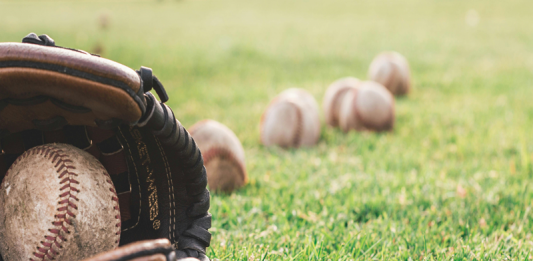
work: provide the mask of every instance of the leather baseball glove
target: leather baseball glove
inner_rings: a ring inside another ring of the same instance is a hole
[[[159,239],[155,240],[149,240],[132,243],[114,250],[99,254],[93,257],[83,260],[84,261],[126,261],[130,260],[135,261],[177,261],[175,260],[184,261],[198,261],[198,259],[184,256],[177,256],[177,252],[173,250],[173,248],[167,239]]]
[[[206,188],[207,180],[201,154],[193,140],[165,103],[168,97],[163,86],[149,68],[143,67],[136,71],[118,63],[78,50],[55,46],[55,41],[46,35],[38,36],[32,33],[25,37],[21,43],[0,43],[0,144],[2,151],[0,155],[0,180],[18,156],[32,147],[48,143],[67,143],[89,152],[105,166],[111,177],[118,194],[121,218],[121,229],[120,246],[139,241],[164,238],[169,241],[142,242],[136,247],[127,246],[125,250],[138,254],[155,245],[167,259],[189,257],[208,260],[205,254],[210,241],[211,216],[208,212],[210,196]],[[45,257],[47,249],[36,249]],[[156,99],[151,90],[155,91],[161,102]],[[128,260],[127,255],[115,260]],[[125,253],[121,247],[115,253]]]

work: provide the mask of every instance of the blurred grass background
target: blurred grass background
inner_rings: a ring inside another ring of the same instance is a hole
[[[234,130],[245,146],[250,184],[231,195],[217,194],[212,196],[213,240],[208,252],[211,258],[224,260],[476,260],[531,259],[532,242],[533,110],[533,35],[531,30],[533,2],[480,0],[464,1],[409,0],[401,1],[236,0],[126,1],[11,1],[0,1],[0,42],[19,41],[28,33],[49,34],[59,45],[88,50],[137,69],[142,65],[151,67],[164,84],[171,98],[168,103],[185,127],[205,118],[216,119]],[[372,58],[383,50],[395,50],[405,55],[410,62],[415,87],[410,96],[396,100],[396,124],[393,132],[384,134],[350,133],[323,127],[320,143],[315,148],[294,150],[266,148],[260,145],[258,124],[262,111],[276,94],[289,87],[299,87],[310,91],[320,104],[327,86],[339,77],[354,76],[364,80]],[[467,24],[467,13],[480,15],[477,26]],[[98,24],[102,17],[109,17],[109,26],[105,30]]]

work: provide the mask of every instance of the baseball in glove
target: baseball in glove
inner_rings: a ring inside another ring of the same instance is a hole
[[[0,180],[13,163],[24,151],[36,146],[49,143],[64,143],[73,145],[88,152],[101,162],[112,178],[119,200],[121,219],[120,245],[162,238],[168,240],[144,242],[118,249],[116,253],[134,252],[139,253],[149,248],[159,249],[167,259],[190,257],[206,260],[206,248],[210,243],[211,216],[208,212],[210,196],[206,188],[207,180],[201,154],[194,141],[174,115],[172,110],[164,104],[169,99],[163,86],[149,68],[143,67],[136,71],[118,63],[78,50],[55,46],[55,41],[46,35],[38,36],[32,33],[25,37],[21,43],[0,43],[0,147]],[[162,102],[157,101],[151,90],[156,92]],[[46,256],[46,249],[36,249],[45,252],[39,254]]]

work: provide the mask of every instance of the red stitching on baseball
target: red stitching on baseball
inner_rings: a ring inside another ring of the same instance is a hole
[[[239,175],[244,179],[246,183],[247,177],[246,170],[242,163],[238,160],[237,159],[231,151],[225,148],[216,147],[210,149],[204,154],[202,154],[203,159],[204,163],[204,166],[208,164],[211,160],[217,157],[227,160],[232,163],[236,165],[239,171]]]
[[[118,228],[118,231],[114,234],[118,236],[121,234],[121,220],[119,204],[119,200],[115,190],[112,186],[109,190],[113,193],[112,200],[116,202],[116,204],[114,207],[114,208],[118,213],[115,217],[118,221],[116,225],[114,226]],[[111,185],[113,185],[112,181],[109,179],[110,177],[108,173],[106,171],[106,175],[108,178],[106,181]],[[114,242],[117,244],[119,243],[118,239]]]
[[[291,140],[291,144],[288,146],[294,146],[292,147],[298,148],[302,142],[302,138],[303,134],[302,133],[303,129],[302,124],[303,126],[303,118],[300,106],[294,102],[289,100],[290,101],[286,101],[287,103],[288,104],[294,108],[296,112],[296,126],[295,131]]]
[[[68,155],[64,154],[62,150],[48,147],[41,148],[30,150],[17,159],[19,161],[25,158],[29,155],[33,155],[37,154],[49,159],[55,164],[56,171],[59,175],[59,178],[67,177],[61,180],[60,184],[67,183],[59,191],[66,191],[60,194],[60,200],[57,204],[65,206],[57,207],[57,211],[66,213],[54,215],[58,220],[51,223],[57,228],[52,228],[48,230],[54,236],[45,235],[44,237],[45,241],[40,242],[41,246],[37,246],[37,251],[32,254],[38,259],[29,258],[32,260],[44,260],[45,257],[52,259],[60,253],[52,247],[55,246],[62,249],[62,242],[66,241],[66,238],[60,235],[60,232],[71,233],[67,228],[73,224],[69,219],[69,217],[75,217],[75,215],[69,208],[77,209],[76,203],[70,200],[78,201],[79,199],[72,194],[73,191],[78,192],[80,190],[71,186],[74,184],[79,184],[79,182],[73,178],[78,175],[70,171],[76,169],[72,166],[65,165],[68,163],[72,163],[72,160],[68,159]]]
[[[46,257],[52,260],[60,253],[52,248],[54,245],[61,249],[62,247],[61,243],[68,240],[60,234],[61,230],[70,235],[67,225],[71,227],[72,223],[68,218],[75,218],[76,216],[70,209],[78,209],[77,205],[69,199],[80,201],[72,192],[79,192],[81,191],[72,185],[77,184],[80,182],[71,177],[79,176],[75,173],[71,172],[76,167],[66,165],[66,163],[72,163],[72,160],[68,159],[68,155],[63,154],[63,150],[52,148],[45,146],[46,147],[35,148],[28,150],[15,160],[15,164],[31,155],[40,155],[51,160],[55,167],[60,179],[67,175],[59,184],[68,183],[59,189],[61,190],[59,205],[67,204],[65,205],[56,209],[60,212],[66,211],[62,214],[56,214],[54,217],[60,220],[51,223],[58,228],[48,230],[54,236],[44,235],[45,241],[40,241],[41,247],[37,246],[36,249],[40,252],[33,252],[33,255],[38,259],[30,258],[30,261],[42,261]],[[112,186],[109,191],[114,194],[111,199],[117,203],[114,208],[118,213],[115,217],[118,221],[116,225],[117,229],[116,235],[120,237],[121,231],[121,220],[119,204],[119,200]],[[108,173],[104,172],[108,179],[106,181],[113,186],[113,184]],[[119,239],[116,239],[115,244],[119,244]],[[9,172],[4,176],[7,177]],[[66,190],[65,193],[61,191]]]
[[[361,116],[358,110],[356,101],[358,97],[359,93],[359,90],[353,90],[354,92],[354,96],[352,100],[350,101],[352,106],[351,106],[354,112],[354,116],[355,126],[352,128],[355,128],[357,130],[361,130],[361,128],[364,128],[364,124],[361,122],[363,121]],[[349,132],[350,128],[350,126],[348,129]]]
[[[60,156],[57,152],[53,151],[50,152],[52,153],[56,153],[53,155],[55,155],[51,161],[53,162],[51,163],[55,163],[56,159]],[[57,167],[57,165],[61,162],[58,162],[55,167]]]
[[[120,211],[118,195],[116,194],[116,190],[114,189],[113,184],[113,182],[109,179],[107,179],[106,182],[113,186],[111,188],[109,188],[109,191],[113,193],[114,195],[112,198],[112,200],[116,202],[116,204],[114,208],[115,210]],[[116,227],[121,227],[121,220],[120,213],[119,211],[119,214],[114,217],[120,221],[116,224]],[[121,231],[120,228],[118,232],[116,232],[116,235],[120,235]],[[107,177],[110,178],[109,174],[107,172]],[[118,241],[115,242],[118,243]]]
[[[63,165],[56,171],[61,172],[62,171],[65,166],[66,165]],[[59,163],[59,162],[58,161],[58,163]],[[56,167],[57,167],[57,166],[56,165]]]
[[[116,234],[118,237],[121,233],[121,220],[119,204],[119,199],[117,194],[116,193],[115,189],[111,188],[110,190],[114,195],[112,198],[112,200],[116,202],[116,204],[114,208],[117,212],[117,215],[114,217],[116,218],[118,222],[117,222],[116,226],[118,229],[116,233]],[[112,181],[110,179],[106,180],[111,184],[112,184]],[[119,243],[118,239],[114,242],[117,244]],[[107,176],[109,177],[109,175]]]
[[[66,170],[62,172],[59,176],[60,179],[63,178],[64,175],[68,174],[68,170]]]
[[[112,200],[115,201],[116,205],[115,204],[114,208],[118,213],[115,217],[118,221],[116,225],[114,226],[118,228],[118,231],[114,234],[118,236],[121,234],[121,220],[119,203],[118,194],[117,196],[116,191],[114,188],[113,183],[110,178],[109,174],[106,172],[104,172],[108,179],[106,179],[106,182],[110,184],[111,186],[109,189],[109,191],[113,193]],[[119,239],[118,239],[114,241],[117,245],[119,243]]]
[[[332,125],[334,126],[338,126],[339,124],[339,112],[340,108],[339,106],[337,110],[333,110],[332,107],[336,106],[336,105],[341,103],[342,99],[351,89],[350,85],[346,85],[338,90],[336,94],[333,96],[332,101],[330,105],[329,112],[329,116],[331,120]]]

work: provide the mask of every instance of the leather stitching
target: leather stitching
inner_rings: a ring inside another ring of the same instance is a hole
[[[96,75],[91,73],[68,67],[63,65],[51,64],[43,62],[29,61],[0,61],[0,68],[18,67],[38,69],[56,72],[59,73],[76,77],[96,82],[119,88],[125,91],[138,104],[141,109],[144,105],[141,99],[126,82],[119,80],[113,79],[103,76]]]
[[[173,182],[167,157],[164,153],[162,146],[158,138],[155,139],[157,145],[159,149],[165,166],[165,170],[167,177],[169,189],[169,202],[171,206],[170,205],[169,232],[169,239],[173,244],[174,242],[174,238],[175,222],[176,224],[175,217],[175,206],[174,189]]]

